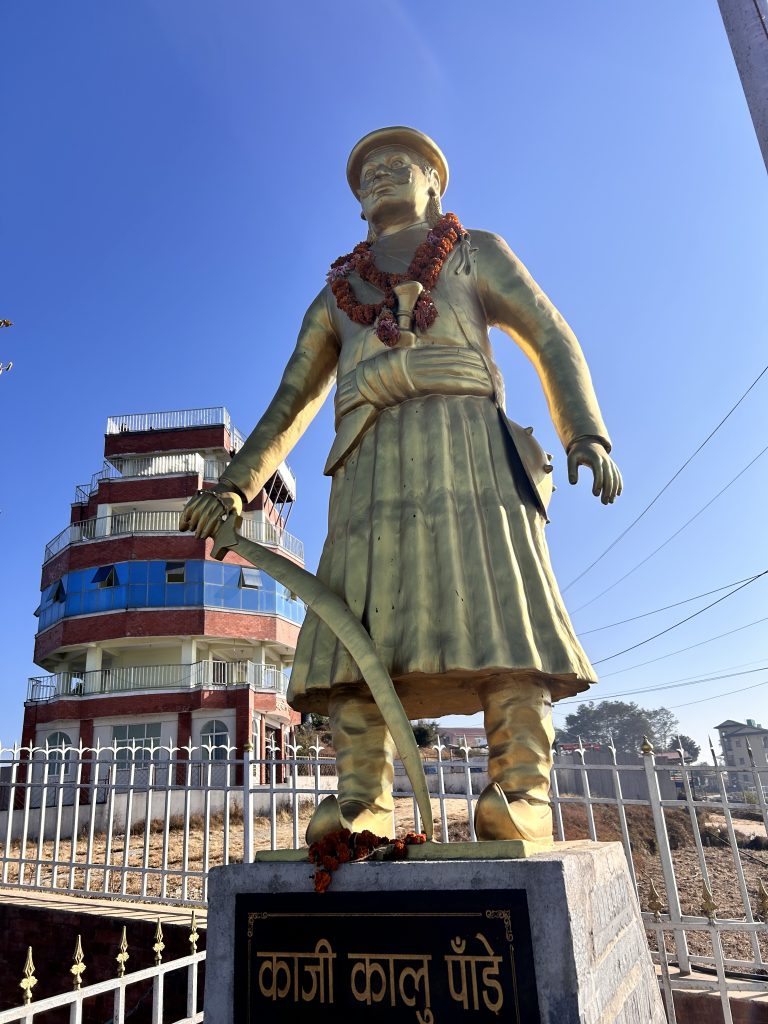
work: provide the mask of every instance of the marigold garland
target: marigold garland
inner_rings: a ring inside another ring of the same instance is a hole
[[[417,248],[409,266],[404,273],[387,273],[376,267],[371,241],[360,242],[352,252],[340,257],[332,263],[327,278],[339,309],[354,322],[363,325],[371,325],[377,322],[376,333],[380,340],[390,348],[396,345],[401,333],[394,314],[397,302],[393,287],[407,281],[419,281],[424,288],[414,308],[414,319],[419,330],[426,331],[436,320],[438,313],[431,294],[446,260],[465,233],[457,217],[449,212],[431,229],[426,238]],[[352,272],[384,293],[382,301],[375,303],[358,302],[348,278]]]
[[[426,842],[426,835],[422,833],[409,832],[404,838],[392,840],[386,837],[379,837],[367,830],[355,834],[347,828],[328,834],[310,846],[308,854],[309,861],[317,867],[314,876],[314,891],[321,893],[327,891],[332,879],[332,873],[345,863],[364,860],[370,857],[374,851],[381,850],[383,860],[399,860],[407,858],[407,847],[411,845],[420,845]]]

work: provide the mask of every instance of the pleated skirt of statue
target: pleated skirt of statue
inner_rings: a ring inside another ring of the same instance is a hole
[[[430,395],[385,408],[332,480],[328,532],[317,575],[342,597],[368,630],[410,717],[479,711],[477,684],[503,673],[532,673],[551,687],[554,699],[580,692],[597,678],[575,635],[555,581],[544,536],[544,520],[534,505],[507,431],[492,400],[482,397]],[[362,677],[353,660],[328,628],[309,610],[299,636],[288,699],[299,710],[326,711],[329,688],[335,685],[358,683]]]

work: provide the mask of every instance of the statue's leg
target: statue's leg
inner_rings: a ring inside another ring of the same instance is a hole
[[[512,839],[539,840],[552,838],[552,815],[549,803],[550,774],[554,733],[550,690],[534,679],[509,675],[482,685],[478,689],[485,716],[485,725],[489,748],[489,773],[491,782],[479,798],[475,815],[476,836],[481,840]]]
[[[394,760],[395,749],[391,736],[373,699],[356,689],[332,689],[329,701],[329,716],[339,782],[339,798],[328,797],[319,805],[308,826],[306,837],[309,844],[331,832],[345,827],[356,833],[367,829],[379,836],[387,836],[392,832]]]

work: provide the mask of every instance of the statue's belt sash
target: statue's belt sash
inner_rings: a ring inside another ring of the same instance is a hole
[[[391,349],[362,362],[338,382],[335,403],[337,434],[324,469],[325,475],[332,475],[356,447],[381,410],[411,399],[431,395],[456,395],[494,398],[495,390],[485,360],[477,351],[451,346],[430,346],[423,348]]]
[[[333,475],[355,449],[382,410],[410,399],[432,395],[487,397],[498,404],[498,389],[492,375],[496,369],[489,359],[476,349],[451,346],[429,346],[422,348],[392,348],[362,362],[338,381],[335,403],[337,433],[324,469],[325,475]],[[548,457],[533,436],[530,428],[525,429],[507,417],[499,406],[500,419],[512,441],[523,479],[537,508],[545,519],[552,490],[551,467]]]

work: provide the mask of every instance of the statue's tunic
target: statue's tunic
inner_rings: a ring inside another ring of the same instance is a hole
[[[514,282],[505,282],[507,249],[497,237],[473,231],[472,246],[454,249],[432,293],[439,316],[413,349],[386,349],[371,329],[355,324],[337,308],[329,288],[316,299],[312,322],[302,332],[335,344],[337,437],[325,470],[332,475],[328,534],[316,574],[344,599],[368,630],[410,716],[479,711],[477,684],[500,674],[533,673],[550,686],[555,699],[582,691],[596,676],[575,635],[555,581],[544,536],[545,519],[501,413],[502,387],[488,340],[488,325],[496,324],[519,336],[542,377],[553,417],[564,444],[584,435],[608,440],[578,343],[557,341],[565,325],[543,296],[555,319],[551,335],[531,351],[526,324],[515,322]],[[298,640],[288,699],[296,709],[326,711],[329,688],[361,681],[355,662],[328,628],[309,610]],[[285,452],[290,417],[280,410],[280,393],[223,478],[251,497]],[[394,272],[407,266],[426,229],[416,227],[379,240],[374,247],[378,267]],[[381,294],[352,274],[351,283],[360,302],[376,302]],[[276,440],[265,456],[271,421]],[[323,397],[318,384],[311,399],[316,408]]]

